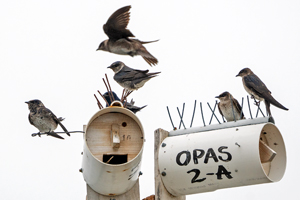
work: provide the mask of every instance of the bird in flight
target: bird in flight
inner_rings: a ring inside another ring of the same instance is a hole
[[[158,64],[158,60],[152,55],[151,55],[143,45],[144,44],[151,43],[159,40],[144,42],[131,37],[135,37],[127,27],[130,18],[130,14],[129,9],[130,11],[131,6],[126,6],[119,9],[112,14],[107,21],[103,26],[103,30],[109,39],[105,40],[101,42],[97,50],[102,50],[121,55],[128,55],[132,56],[140,55],[150,66]]]

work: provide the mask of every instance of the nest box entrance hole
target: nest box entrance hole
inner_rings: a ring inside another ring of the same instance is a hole
[[[275,151],[277,143],[274,141],[276,141],[275,136],[275,130],[272,129],[271,126],[265,126],[263,130],[261,131],[259,143],[259,148],[260,160],[264,171],[266,175],[269,175],[271,168],[272,162],[276,156],[277,154],[277,152]]]
[[[115,154],[103,154],[103,161],[104,163],[116,165],[126,163],[128,162],[128,154],[122,154],[124,155],[117,154],[119,155]]]

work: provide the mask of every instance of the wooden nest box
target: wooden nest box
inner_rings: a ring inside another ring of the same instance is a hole
[[[114,101],[110,107],[104,108],[97,112],[89,121],[85,128],[82,170],[85,181],[92,189],[100,194],[110,196],[119,195],[124,193],[132,188],[138,179],[140,171],[144,140],[144,131],[141,123],[134,113],[122,107],[122,103],[118,101]]]

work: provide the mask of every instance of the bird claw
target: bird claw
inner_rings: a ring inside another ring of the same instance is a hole
[[[39,132],[37,133],[32,133],[32,135],[30,136],[34,137],[38,135],[40,137],[41,137],[41,133]]]
[[[255,104],[253,105],[260,106],[260,101],[257,102],[256,100],[254,103]]]

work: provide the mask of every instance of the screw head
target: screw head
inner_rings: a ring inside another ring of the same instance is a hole
[[[81,172],[82,174],[83,170],[82,167],[81,169],[80,167],[79,172]]]
[[[162,147],[165,147],[166,145],[166,143],[162,143]]]
[[[162,176],[166,176],[166,172],[163,171],[161,174]]]

